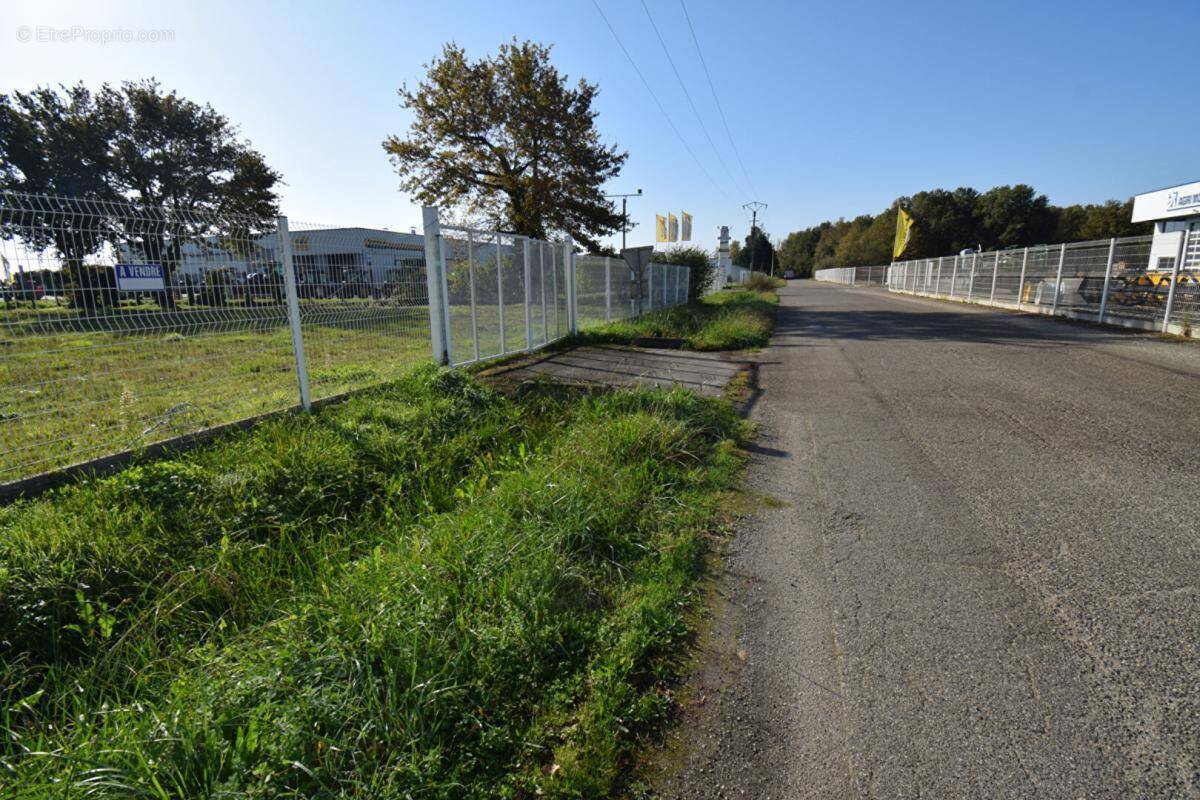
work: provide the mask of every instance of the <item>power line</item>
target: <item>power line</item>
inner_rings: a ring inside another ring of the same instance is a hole
[[[719,99],[690,18],[684,0],[679,0],[695,47],[701,62],[711,92],[717,107],[731,146],[747,184],[750,188],[752,196],[758,194],[749,176],[732,135],[725,113]]]
[[[689,92],[662,36],[645,1],[641,0],[641,4],[645,12],[653,30],[668,61],[688,103],[699,124],[701,129],[717,157],[719,162],[732,183],[736,186],[738,182],[726,164],[705,125],[702,116]],[[737,191],[741,191],[739,186]]]
[[[596,0],[592,0],[593,4],[608,28],[614,39],[673,131],[691,157],[708,180],[725,198],[730,203],[734,202],[723,188],[715,181],[692,149],[675,124],[621,40],[611,23]]]

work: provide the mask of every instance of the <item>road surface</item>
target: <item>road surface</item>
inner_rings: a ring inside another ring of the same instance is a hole
[[[792,283],[783,293],[777,333],[760,357],[760,393],[751,412],[763,425],[747,484],[779,500],[747,523],[732,543],[701,668],[683,694],[688,700],[659,788],[663,797],[844,798],[1097,798],[1200,797],[1200,346],[1039,318],[812,282]]]

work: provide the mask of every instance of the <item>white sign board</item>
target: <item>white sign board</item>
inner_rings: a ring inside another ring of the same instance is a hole
[[[1200,181],[1135,196],[1131,221],[1135,223],[1174,218],[1200,215]]]
[[[137,292],[160,292],[165,290],[165,271],[162,265],[156,264],[117,264],[115,268],[116,283],[118,291]]]

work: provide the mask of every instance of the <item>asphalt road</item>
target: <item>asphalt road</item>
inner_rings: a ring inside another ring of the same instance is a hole
[[[687,708],[658,787],[663,797],[846,798],[1089,798],[1200,797],[1200,345],[866,290],[803,282],[785,288],[777,333],[761,356],[760,389],[752,413],[763,425],[747,483],[781,501],[751,519],[732,543],[701,668],[683,693]]]

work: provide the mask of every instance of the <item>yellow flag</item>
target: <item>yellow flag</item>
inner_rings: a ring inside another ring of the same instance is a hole
[[[904,252],[911,238],[911,232],[914,222],[913,218],[906,212],[902,209],[898,208],[897,226],[893,250],[893,259],[897,258]]]
[[[656,242],[665,242],[669,241],[668,237],[667,220],[664,216],[656,214]]]
[[[674,214],[668,212],[668,226],[669,234],[668,239],[670,242],[674,242],[678,241],[679,228],[678,219]]]
[[[690,241],[692,236],[692,223],[693,219],[691,215],[686,212],[681,212],[681,226],[682,230],[681,237],[681,241]]]

